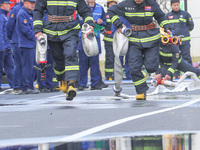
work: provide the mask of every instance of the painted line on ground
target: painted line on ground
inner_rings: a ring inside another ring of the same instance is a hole
[[[168,108],[155,111],[142,114],[138,115],[132,116],[125,118],[110,122],[111,123],[107,123],[93,128],[80,132],[67,137],[66,138],[58,139],[57,142],[70,142],[75,141],[81,138],[98,132],[115,126],[128,122],[134,120],[145,117],[166,112],[173,110],[178,109],[189,106],[198,102],[200,102],[200,99],[197,99],[190,101],[186,103],[173,107]]]
[[[162,113],[178,109],[186,107],[196,103],[200,102],[200,100],[199,98],[188,102],[172,107],[159,110],[141,114],[128,117],[114,121],[92,128],[77,133],[69,136],[55,137],[47,137],[35,138],[19,139],[1,140],[0,141],[0,146],[7,146],[22,145],[39,144],[47,143],[66,142],[74,142],[78,141],[82,138],[86,137],[90,135],[98,132],[115,126],[131,121],[141,118],[145,117]]]

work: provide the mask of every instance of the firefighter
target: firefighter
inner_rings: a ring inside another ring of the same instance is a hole
[[[3,74],[3,68],[4,68],[8,81],[10,88],[13,88],[13,81],[14,65],[14,61],[12,56],[11,45],[11,44],[7,36],[7,15],[9,11],[10,7],[10,0],[0,0],[0,91],[2,91],[1,84],[1,78]]]
[[[113,76],[114,60],[114,55],[112,42],[113,42],[112,36],[111,27],[112,24],[110,19],[108,13],[106,13],[106,24],[105,28],[104,35],[103,39],[105,48],[105,74],[106,80],[108,80],[112,81],[113,80]],[[118,3],[117,0],[107,0],[107,8],[111,7],[113,5]]]
[[[33,65],[36,63],[35,60],[36,39],[35,36],[33,26],[33,11],[35,4],[35,0],[25,0],[24,3],[24,4],[18,13],[17,18],[17,22],[18,40],[19,41],[18,45],[21,53],[22,61],[22,93],[25,94],[37,94],[40,92],[36,89],[35,89],[33,85],[35,77],[35,73],[36,73],[33,69]]]
[[[43,36],[42,32],[46,32],[48,39],[48,43],[50,47],[55,64],[54,69],[58,81],[62,81],[62,85],[61,88],[64,93],[66,93],[66,100],[72,100],[76,95],[76,90],[74,87],[75,81],[79,80],[79,69],[78,58],[76,52],[77,45],[79,40],[78,35],[80,27],[79,21],[73,18],[73,13],[77,10],[78,14],[85,20],[83,21],[89,24],[91,29],[93,30],[94,22],[91,11],[87,4],[86,4],[84,0],[59,1],[41,0],[36,2],[34,13],[34,29],[36,34],[36,38],[39,39],[40,36]],[[48,16],[48,21],[43,22],[42,19],[44,10],[47,10]]]
[[[159,53],[160,55],[160,63],[159,68],[156,72],[156,79],[157,81],[161,81],[162,77],[166,80],[173,80],[173,76],[176,69],[180,70],[181,71],[185,72],[189,71],[195,73],[200,80],[200,69],[194,67],[184,59],[181,55],[179,48],[179,46],[170,44],[163,44],[161,41],[160,43]]]
[[[185,36],[181,39],[183,40],[182,45],[179,46],[180,51],[183,58],[184,59],[189,63],[192,65],[192,62],[190,54],[190,39],[191,41],[190,35],[190,31],[192,31],[194,27],[194,23],[192,18],[190,14],[188,12],[181,10],[180,9],[180,1],[178,0],[171,0],[171,3],[172,11],[166,14],[168,20],[171,25],[171,26],[175,31],[173,34],[174,36],[183,35]]]
[[[148,72],[151,73],[157,71],[159,62],[159,46],[160,34],[158,29],[153,21],[153,16],[157,20],[160,26],[165,28],[166,31],[171,34],[170,27],[163,11],[159,7],[158,3],[153,0],[127,0],[115,5],[114,5],[108,9],[108,13],[111,19],[111,21],[116,27],[118,32],[122,32],[122,22],[119,17],[120,16],[124,17],[131,25],[133,32],[129,39],[130,42],[128,51],[129,55],[129,63],[132,79],[137,93],[136,100],[146,100],[146,92],[148,88],[145,77],[141,71],[141,67],[144,65]]]
[[[18,33],[16,25],[16,21],[17,15],[19,11],[23,5],[23,3],[21,0],[20,2],[15,4],[11,9],[9,13],[8,21],[7,26],[7,34],[9,39],[10,39],[13,52],[14,58],[15,67],[14,68],[14,77],[13,81],[14,91],[15,94],[19,94],[23,91],[21,89],[22,65],[22,59],[20,51],[18,45]]]
[[[88,76],[88,70],[90,67],[91,81],[91,90],[100,90],[105,87],[102,86],[107,86],[102,80],[99,65],[99,54],[95,56],[89,57],[84,52],[81,38],[80,39],[78,48],[79,52],[79,56],[80,74],[80,79],[78,89],[80,90],[84,90],[84,88],[87,88]],[[94,23],[95,21],[95,26],[99,28],[103,26],[106,26],[106,16],[103,7],[95,2],[95,0],[87,0],[87,2],[93,13]],[[101,52],[100,33],[100,29],[98,32],[97,30],[96,37],[95,35],[98,44],[99,52],[100,54]],[[82,20],[79,16],[79,20],[81,21]],[[81,35],[79,36],[81,37]]]

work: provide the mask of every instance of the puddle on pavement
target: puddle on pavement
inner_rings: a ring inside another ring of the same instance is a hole
[[[199,144],[200,137],[200,133],[187,133],[185,134],[169,134],[150,136],[131,136],[117,137],[109,138],[98,140],[90,140],[74,142],[62,143],[50,143],[46,144],[30,145],[22,145],[14,146],[0,147],[0,150],[199,150],[200,148],[200,142]]]

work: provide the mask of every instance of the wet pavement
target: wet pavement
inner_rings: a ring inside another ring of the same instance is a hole
[[[38,149],[42,150],[51,149],[65,149],[84,150],[88,149],[129,150],[135,150],[150,147],[156,150],[164,149],[168,150],[173,149],[200,149],[199,143],[196,141],[200,140],[200,121],[199,117],[200,111],[200,90],[190,91],[186,91],[175,93],[163,93],[155,95],[151,95],[147,97],[147,101],[135,101],[136,93],[131,81],[123,81],[123,94],[129,98],[119,97],[115,97],[112,90],[113,82],[107,82],[110,86],[104,90],[92,91],[88,89],[84,91],[78,91],[77,97],[72,101],[66,101],[65,96],[62,92],[50,93],[44,93],[33,95],[15,95],[10,91],[4,92],[0,92],[0,149]],[[156,88],[149,85],[149,93],[153,92]]]

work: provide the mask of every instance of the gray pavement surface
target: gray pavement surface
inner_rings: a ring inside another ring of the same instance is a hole
[[[185,91],[177,93],[163,93],[161,94],[148,96],[146,101],[136,101],[135,98],[136,95],[135,90],[131,82],[125,81],[124,80],[122,93],[131,96],[127,99],[115,97],[112,89],[113,85],[113,82],[107,82],[110,86],[102,90],[92,90],[78,91],[77,97],[72,101],[66,101],[65,96],[62,92],[19,95],[15,95],[9,90],[0,93],[0,147],[11,145],[28,144],[35,144],[55,142],[72,142],[84,140],[99,139],[127,136],[158,135],[177,133],[198,133],[200,130],[200,90],[190,91]],[[148,92],[149,93],[153,92],[156,88],[149,85],[150,88]]]

